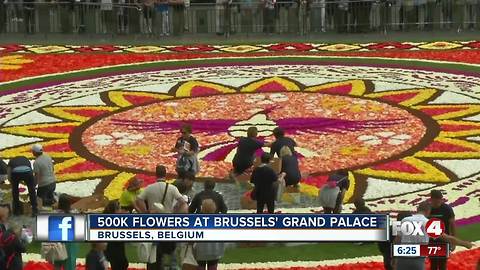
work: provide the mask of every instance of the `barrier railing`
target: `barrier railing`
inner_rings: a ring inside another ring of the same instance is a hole
[[[155,36],[209,33],[229,36],[236,33],[293,34],[306,35],[312,33],[333,32],[361,32],[380,31],[386,33],[393,31],[426,31],[436,29],[452,29],[458,31],[479,29],[480,23],[480,5],[474,0],[426,0],[348,1],[344,0],[332,1],[310,1],[306,0],[290,1],[279,1],[267,0],[262,2],[236,1],[213,3],[162,2],[156,3],[119,2],[115,3],[104,0],[100,2],[0,2],[0,33],[50,34],[51,33],[129,35],[150,35]]]

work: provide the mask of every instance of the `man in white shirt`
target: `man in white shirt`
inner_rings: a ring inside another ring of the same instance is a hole
[[[402,244],[428,244],[429,240],[426,230],[425,225],[428,220],[427,216],[430,216],[431,206],[429,202],[426,201],[419,204],[417,208],[417,213],[411,216],[404,218],[402,222],[408,221],[421,222],[422,226],[423,236],[417,235],[401,235],[397,236],[396,242]],[[405,258],[397,258],[394,264],[396,267],[393,269],[400,270],[425,270],[425,257],[419,257],[411,258],[407,257]]]
[[[166,170],[164,166],[158,165],[156,169],[157,182],[149,185],[139,194],[136,200],[135,205],[136,210],[142,213],[172,213],[175,205],[178,204],[186,204],[186,201],[175,185],[171,184],[165,182]],[[147,264],[147,269],[163,269],[162,259],[164,255],[169,255],[173,256],[176,247],[175,242],[166,241],[157,243],[156,252],[156,262]]]
[[[139,194],[136,200],[135,205],[138,212],[145,213],[155,213],[162,212],[171,213],[175,204],[177,200],[185,203],[183,197],[180,193],[175,185],[166,183],[165,180],[166,171],[164,166],[159,165],[156,169],[157,178],[157,182],[149,185]],[[159,207],[164,209],[158,209]]]

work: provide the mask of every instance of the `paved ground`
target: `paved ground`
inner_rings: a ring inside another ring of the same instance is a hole
[[[42,34],[29,35],[19,34],[0,34],[0,44],[97,44],[103,44],[107,43],[136,45],[134,44],[154,44],[158,45],[163,44],[199,44],[203,43],[214,44],[227,44],[283,42],[334,42],[338,43],[342,42],[347,43],[357,42],[404,41],[423,41],[446,40],[476,40],[480,36],[478,31],[466,31],[458,33],[454,30],[450,31],[439,31],[428,32],[405,32],[393,31],[386,34],[375,32],[364,34],[358,34],[318,33],[306,36],[279,34],[268,35],[260,34],[236,34],[227,38],[223,36],[218,36],[214,34],[199,34],[193,35],[187,34],[183,36],[155,37],[151,37],[143,35],[108,35],[86,34],[82,35],[64,34],[50,34],[46,35]]]

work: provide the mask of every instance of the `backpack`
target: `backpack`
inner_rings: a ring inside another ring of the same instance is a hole
[[[43,242],[41,245],[41,257],[43,258],[50,263],[54,263],[59,261],[63,261],[67,259],[68,257],[66,247],[64,243],[58,242]]]
[[[7,268],[11,262],[11,261],[15,255],[15,253],[13,253],[9,256],[7,258],[7,254],[5,252],[5,247],[9,246],[14,241],[16,237],[14,233],[10,233],[9,234],[7,230],[0,230],[0,269],[7,269]]]

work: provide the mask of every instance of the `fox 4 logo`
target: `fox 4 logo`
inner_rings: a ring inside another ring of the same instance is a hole
[[[426,231],[426,233],[430,238],[437,238],[441,236],[445,231],[445,225],[442,220],[435,218],[430,219],[424,224],[424,222],[407,220],[401,221],[394,221],[392,224],[392,234],[395,236],[401,234],[401,235],[418,236],[424,236]],[[425,231],[422,226],[425,225]]]

